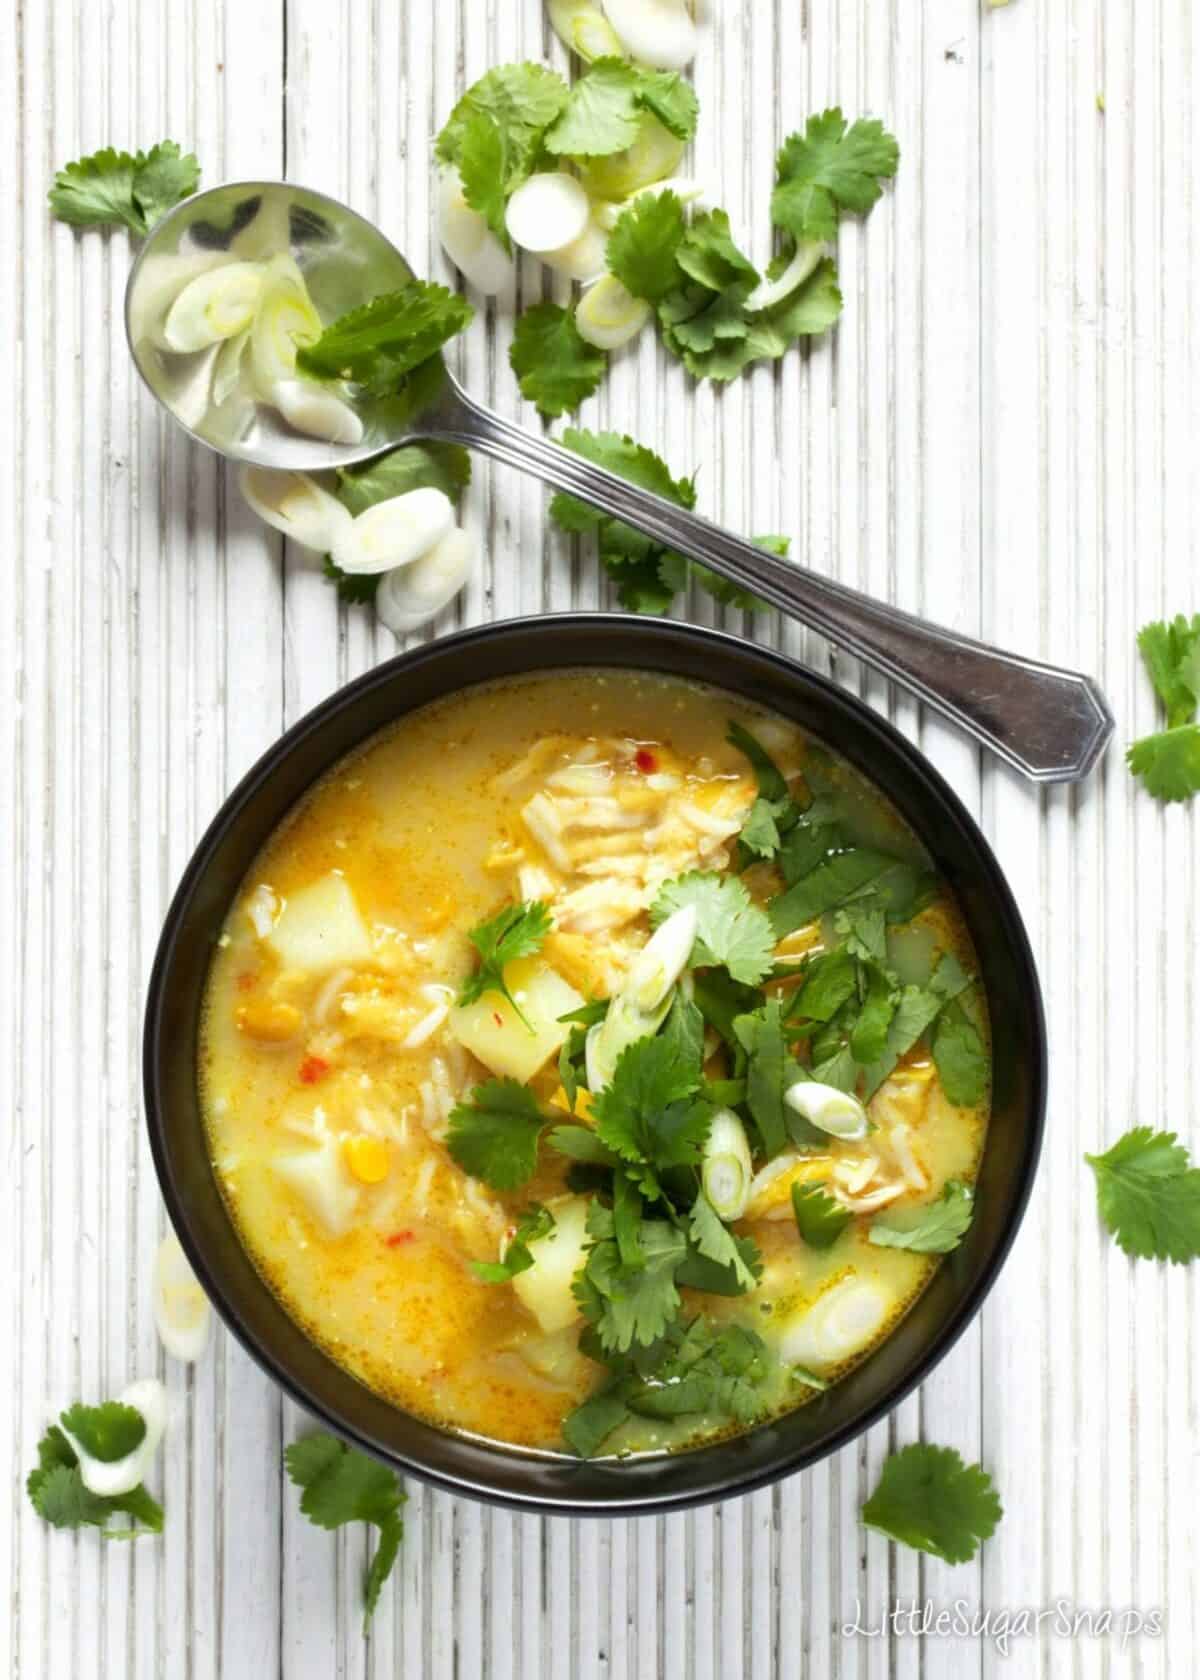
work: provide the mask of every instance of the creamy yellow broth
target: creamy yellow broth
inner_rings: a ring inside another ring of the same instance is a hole
[[[202,1036],[201,1085],[215,1168],[245,1246],[287,1310],[350,1372],[401,1407],[444,1425],[535,1448],[558,1448],[563,1418],[605,1374],[576,1348],[578,1323],[546,1332],[510,1286],[478,1282],[468,1262],[496,1259],[522,1208],[563,1194],[567,1162],[544,1147],[534,1182],[502,1196],[464,1174],[444,1147],[448,1113],[488,1072],[455,1038],[447,1006],[475,963],[467,931],[511,900],[546,897],[558,922],[539,957],[578,998],[610,995],[647,933],[647,882],[627,870],[728,869],[736,830],[756,793],[748,761],[724,739],[731,716],[757,732],[788,776],[802,778],[809,745],[796,727],[700,685],[628,672],[577,672],[491,685],[417,711],[338,766],[296,808],[255,862],[229,915],[211,968]],[[885,1336],[927,1282],[937,1258],[870,1244],[868,1213],[829,1251],[805,1247],[790,1216],[790,1178],[782,1174],[736,1228],[757,1241],[765,1263],[760,1285],[748,1295],[698,1299],[714,1320],[747,1323],[773,1348],[794,1343],[803,1317],[849,1278],[873,1280],[888,1303],[884,1319],[847,1361],[828,1360],[819,1374],[832,1380]],[[819,1179],[836,1165],[849,1182],[878,1160],[862,1195],[894,1193],[900,1153],[923,1182],[882,1204],[891,1209],[935,1200],[948,1179],[974,1180],[983,1143],[987,1109],[953,1108],[925,1054],[915,1051],[870,1102],[874,1133],[861,1143],[830,1142],[822,1160],[796,1169]],[[920,860],[920,848],[892,809],[845,767],[836,768],[859,840]],[[900,937],[919,948],[953,951],[968,969],[975,963],[959,911],[943,891]],[[684,1423],[636,1421],[620,1428],[606,1452],[676,1446],[719,1425],[693,1416]],[[283,932],[314,885],[329,899],[328,943],[287,941]],[[586,802],[603,782],[606,800],[616,787],[622,827],[588,822]],[[775,1410],[799,1404],[815,1392],[779,1370],[768,1391]],[[531,1082],[543,1100],[563,1102],[553,1054]],[[563,838],[538,821],[543,801],[581,817]],[[784,940],[781,955],[820,948],[819,923]],[[757,897],[771,891],[770,868],[757,864],[743,876]]]

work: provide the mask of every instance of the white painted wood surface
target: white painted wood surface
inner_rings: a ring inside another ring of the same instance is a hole
[[[194,1374],[164,1364],[151,1324],[147,1278],[163,1218],[142,1130],[137,1062],[142,993],[162,913],[194,840],[226,791],[283,727],[394,644],[245,512],[224,469],[168,429],[138,387],[119,326],[128,244],[51,225],[44,196],[56,164],[106,143],[145,145],[168,133],[197,150],[208,180],[280,172],[346,197],[394,234],[421,272],[448,275],[429,238],[430,140],[460,89],[490,65],[524,56],[563,60],[534,0],[38,0],[0,16],[0,110],[8,210],[0,282],[10,373],[3,396],[10,481],[0,501],[4,976],[0,991],[7,1380],[0,1382],[0,1421],[11,1451],[0,1534],[0,1673],[26,1679],[555,1677],[888,1677],[1194,1675],[1200,1643],[1198,1272],[1129,1264],[1101,1233],[1083,1155],[1139,1120],[1178,1127],[1197,1146],[1200,884],[1196,809],[1163,811],[1133,788],[1116,751],[1086,789],[1037,794],[807,636],[766,619],[751,630],[862,691],[922,744],[980,816],[1017,890],[1043,967],[1054,1053],[1047,1150],[1019,1245],[980,1319],[915,1399],[834,1460],[755,1497],[662,1520],[576,1524],[511,1516],[410,1487],[407,1542],[368,1643],[359,1632],[363,1536],[328,1537],[300,1519],[279,1458],[300,1417],[224,1334]],[[648,340],[619,362],[585,419],[630,429],[700,476],[701,507],[739,528],[788,531],[814,566],[975,633],[1101,675],[1127,741],[1155,716],[1132,640],[1142,620],[1200,606],[1194,559],[1200,431],[1200,211],[1195,186],[1200,25],[1188,0],[1020,0],[992,12],[973,0],[716,0],[694,76],[704,107],[695,163],[762,257],[775,146],[809,112],[832,102],[887,117],[904,150],[896,190],[840,243],[846,311],[837,336],[719,393],[693,390]],[[167,1534],[131,1547],[48,1532],[20,1492],[43,1425],[59,1407],[160,1369],[180,1414],[162,1465]],[[867,1535],[855,1515],[889,1449],[918,1437],[954,1444],[993,1471],[1008,1514],[977,1564],[950,1569]],[[438,627],[608,601],[594,567],[547,534],[540,487],[481,467],[467,505],[487,551],[484,573]],[[873,1623],[896,1597],[983,1611],[1161,1610],[1163,1637],[1021,1637],[844,1637],[858,1600]],[[473,326],[460,356],[470,387],[528,423],[506,362],[512,298]],[[520,300],[542,295],[542,273],[529,270]]]

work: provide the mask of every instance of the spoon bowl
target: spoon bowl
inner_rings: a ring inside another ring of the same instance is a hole
[[[332,444],[295,433],[275,410],[237,392],[215,406],[211,402],[222,346],[181,357],[163,346],[162,329],[167,311],[187,280],[225,262],[263,260],[286,250],[300,267],[317,310],[326,322],[412,280],[412,271],[400,252],[374,225],[337,200],[287,182],[241,182],[211,189],[183,202],[153,228],[131,272],[126,299],[126,330],[136,364],[151,392],[192,436],[234,460],[280,469],[312,472],[352,465],[400,444],[421,440],[453,441],[516,467],[603,510],[811,626],[950,720],[1028,779],[1038,783],[1077,782],[1091,773],[1112,736],[1114,721],[1101,690],[1091,677],[1041,663],[923,621],[772,554],[493,413],[468,396],[437,355],[410,374],[397,395],[354,404],[365,431],[354,446]]]

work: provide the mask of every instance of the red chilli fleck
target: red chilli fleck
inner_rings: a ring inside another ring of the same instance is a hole
[[[306,1084],[314,1084],[324,1078],[330,1070],[330,1064],[321,1057],[314,1055],[308,1055],[301,1062],[298,1073],[299,1080]]]
[[[414,1236],[413,1230],[402,1230],[392,1234],[385,1239],[385,1245],[391,1248],[397,1247],[412,1240]]]
[[[495,1023],[498,1028],[502,1028],[504,1024],[503,1019],[499,1012],[493,1011],[493,1018]]]
[[[647,748],[641,748],[636,751],[635,762],[638,770],[649,775],[658,769],[658,760],[655,754]]]

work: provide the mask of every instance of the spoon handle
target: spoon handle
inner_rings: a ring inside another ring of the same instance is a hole
[[[523,430],[472,401],[455,383],[421,425],[422,435],[465,444],[573,494],[695,560],[817,630],[949,719],[1032,781],[1044,783],[1080,781],[1090,773],[1110,739],[1115,724],[1102,692],[1092,678],[1003,651],[914,617],[763,550],[543,438]]]

